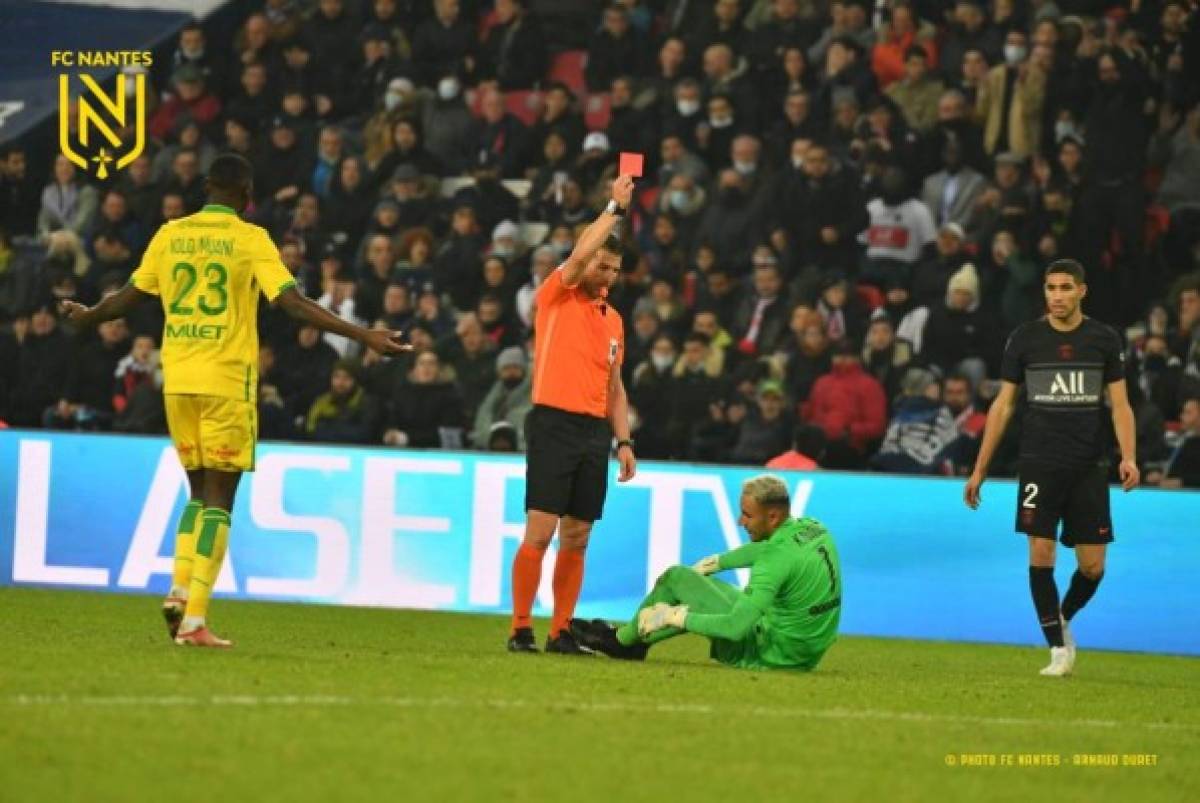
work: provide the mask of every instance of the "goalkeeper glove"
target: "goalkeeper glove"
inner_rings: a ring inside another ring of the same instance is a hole
[[[706,576],[715,573],[720,570],[719,560],[720,556],[715,554],[705,557],[693,564],[692,569],[698,573]]]
[[[688,613],[688,605],[671,606],[661,602],[649,608],[643,609],[638,615],[638,627],[639,635],[644,637],[658,630],[668,627],[674,627],[685,630],[685,624]]]

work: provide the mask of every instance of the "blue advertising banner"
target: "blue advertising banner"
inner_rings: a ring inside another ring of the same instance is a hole
[[[235,507],[229,556],[217,592],[233,598],[497,613],[510,609],[509,567],[523,528],[524,465],[520,456],[349,448],[267,443],[259,446],[257,471],[244,477]],[[839,545],[845,590],[842,629],[848,634],[1026,644],[1042,643],[1027,591],[1026,539],[1013,533],[1016,491],[1013,482],[988,482],[979,512],[963,507],[961,481],[836,473],[784,473],[793,493],[793,510],[825,521]],[[174,526],[187,496],[186,478],[168,442],[158,438],[0,431],[0,585],[83,588],[117,592],[164,593],[169,583]],[[604,517],[593,534],[579,615],[624,619],[664,568],[737,546],[747,537],[736,525],[740,484],[758,469],[643,462],[633,482],[611,485]],[[1090,647],[1200,655],[1200,493],[1141,490],[1128,494],[1113,491],[1115,536],[1102,589],[1073,627],[1080,642]],[[1075,562],[1063,549],[1058,570],[1060,589],[1065,589]],[[552,602],[547,570],[537,604],[547,614]],[[727,573],[723,579],[744,584],[745,573]]]

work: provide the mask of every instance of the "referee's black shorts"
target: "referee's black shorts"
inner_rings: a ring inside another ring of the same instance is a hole
[[[535,405],[526,419],[527,468],[525,509],[545,512],[591,522],[601,518],[608,483],[608,463],[612,434],[607,420],[542,405]]]
[[[1058,524],[1062,523],[1061,543],[1066,546],[1107,544],[1114,540],[1109,503],[1108,466],[1102,463],[1080,468],[1065,468],[1024,461],[1018,468],[1017,531],[1032,536],[1054,539],[1058,533]]]

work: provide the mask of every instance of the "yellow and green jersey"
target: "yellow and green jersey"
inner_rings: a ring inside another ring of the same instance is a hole
[[[272,301],[295,282],[265,230],[241,220],[230,207],[209,204],[195,214],[164,224],[154,236],[130,282],[140,290],[160,296],[165,315],[161,354],[164,373],[164,394],[201,394],[248,401],[256,397],[258,355],[257,314],[260,291]]]

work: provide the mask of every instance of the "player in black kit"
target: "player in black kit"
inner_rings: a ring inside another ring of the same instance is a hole
[[[1016,530],[1029,536],[1030,588],[1040,623],[1051,650],[1051,663],[1040,671],[1043,676],[1065,676],[1073,670],[1076,647],[1066,624],[1092,598],[1104,573],[1106,545],[1113,540],[1107,481],[1109,459],[1112,449],[1110,432],[1115,431],[1121,454],[1119,474],[1125,492],[1138,485],[1134,416],[1127,399],[1123,345],[1116,331],[1082,314],[1080,303],[1086,292],[1083,267],[1073,260],[1058,260],[1047,267],[1043,287],[1049,315],[1017,327],[1006,345],[1001,368],[1002,386],[990,409],[978,458],[963,495],[968,506],[977,509],[988,466],[1007,426],[1017,400],[1018,386],[1023,386],[1025,407],[1020,443]],[[1060,606],[1054,574],[1058,525],[1062,522],[1062,544],[1075,549],[1077,568]],[[1105,409],[1104,392],[1107,387],[1110,410]]]

